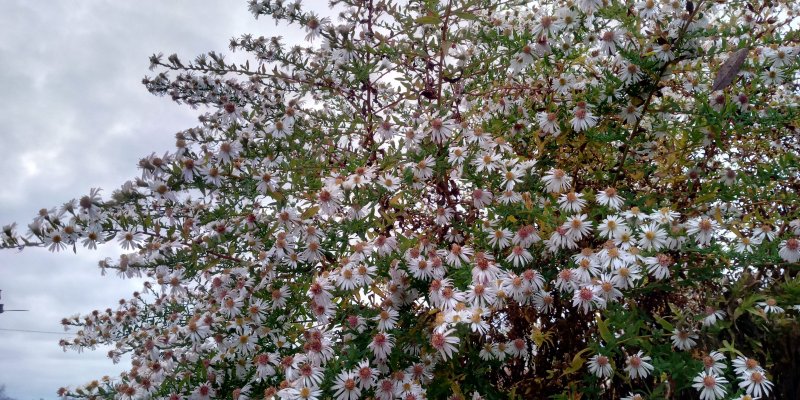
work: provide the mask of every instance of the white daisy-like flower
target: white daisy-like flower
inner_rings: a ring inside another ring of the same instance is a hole
[[[727,315],[724,311],[716,309],[715,307],[709,306],[705,306],[705,312],[706,316],[703,320],[703,326],[711,326],[715,325],[718,321],[723,319]]]
[[[800,261],[800,240],[797,238],[791,238],[782,241],[779,246],[779,256],[785,261],[791,263],[795,263]]]
[[[533,301],[534,305],[540,313],[548,313],[553,310],[554,306],[555,299],[551,293],[547,291],[541,290],[534,294]]]
[[[616,189],[612,187],[609,187],[602,191],[598,191],[596,195],[596,202],[601,205],[608,207],[614,210],[618,210],[622,205],[624,203],[624,199],[619,195]]]
[[[621,231],[621,229],[626,227],[625,220],[617,215],[608,215],[598,226],[599,234],[601,238],[611,239],[617,237]]]
[[[499,168],[502,157],[501,155],[493,152],[485,152],[472,160],[472,164],[475,168],[476,172],[482,172],[491,173]]]
[[[571,177],[568,176],[564,170],[553,168],[548,171],[542,179],[545,184],[546,190],[551,193],[558,193],[571,188]]]
[[[425,180],[429,179],[433,175],[433,171],[431,167],[435,165],[435,159],[429,155],[424,159],[415,163],[409,163],[408,165],[412,170],[414,177],[420,180]]]
[[[643,75],[641,68],[637,65],[632,63],[624,63],[620,70],[619,78],[623,83],[627,85],[631,85],[636,83],[640,81]]]
[[[600,309],[605,308],[607,301],[597,294],[593,288],[587,286],[574,291],[573,300],[573,305],[579,309],[585,314],[591,309]]]
[[[558,122],[558,117],[556,113],[552,112],[539,112],[537,115],[537,121],[540,127],[543,132],[557,136],[560,134],[560,128]]]
[[[579,240],[590,234],[592,230],[592,223],[588,220],[588,216],[585,214],[573,215],[567,219],[561,227],[567,229],[567,235],[571,237],[574,240]]]
[[[400,187],[401,180],[397,177],[393,175],[389,174],[384,174],[377,179],[377,182],[389,192],[396,192]]]
[[[658,280],[662,280],[670,277],[670,268],[673,263],[673,258],[666,254],[658,254],[653,257],[647,257],[643,260],[647,268],[648,273],[650,274]]]
[[[523,267],[532,261],[533,257],[529,251],[521,246],[517,245],[512,248],[511,253],[507,256],[506,260],[514,265],[514,267]]]
[[[374,354],[375,358],[380,359],[387,359],[393,347],[395,342],[393,336],[390,334],[382,332],[378,332],[378,333],[374,335],[372,340],[367,346]]]
[[[513,235],[511,231],[505,228],[498,228],[489,231],[489,243],[492,247],[496,247],[500,249],[503,249],[509,246],[511,239]]]
[[[589,372],[600,378],[607,378],[613,375],[613,369],[609,357],[599,354],[592,357],[588,362]]]
[[[629,104],[620,110],[620,118],[627,124],[631,125],[635,124],[638,119],[641,118],[642,112],[642,106],[636,106],[632,104]]]
[[[763,302],[758,302],[757,305],[761,307],[767,314],[774,313],[784,313],[784,309],[777,305],[777,301],[773,298],[769,298]]]
[[[583,199],[583,194],[570,191],[559,196],[558,203],[561,209],[566,212],[572,212],[576,213],[581,211],[586,204],[586,200]]]
[[[440,118],[434,118],[429,121],[429,128],[428,133],[433,141],[436,143],[441,143],[448,139],[452,134],[455,127],[455,123],[450,120],[443,120]]]
[[[727,394],[727,390],[722,386],[729,382],[722,376],[718,375],[713,372],[709,372],[704,370],[693,379],[695,383],[691,386],[700,391],[700,400],[715,400],[723,398]]]
[[[498,198],[497,198],[500,203],[505,205],[522,202],[522,195],[518,192],[511,190],[507,190],[502,192]]]
[[[641,277],[639,265],[631,265],[629,266],[623,266],[613,270],[612,282],[614,286],[624,290],[625,289],[635,287],[636,283]]]
[[[773,384],[766,377],[763,371],[754,370],[752,371],[747,371],[738,378],[741,380],[738,387],[745,389],[746,393],[755,397],[768,396],[772,388]]]
[[[353,371],[342,371],[337,377],[332,388],[337,400],[357,400],[361,395],[361,389],[356,382],[357,376]]]
[[[627,357],[625,370],[629,375],[631,379],[646,378],[654,369],[653,365],[648,362],[652,360],[650,356],[644,356],[642,350],[634,354]]]
[[[761,239],[756,238],[752,238],[744,236],[740,236],[737,241],[735,247],[734,251],[741,254],[754,253],[754,246],[757,246],[761,244]]]
[[[638,241],[639,247],[644,250],[653,250],[657,251],[663,248],[666,244],[667,232],[659,227],[657,223],[654,222],[641,227],[641,235]]]
[[[723,362],[726,358],[721,352],[717,351],[713,351],[703,358],[704,367],[705,367],[707,371],[712,372],[718,374],[722,374],[723,370],[727,368],[727,365]]]
[[[597,117],[593,115],[588,106],[585,102],[579,102],[577,106],[573,110],[573,117],[571,121],[570,120],[573,130],[576,132],[581,132],[595,126],[597,123]]]
[[[461,340],[456,336],[451,335],[455,330],[449,330],[442,333],[434,333],[431,335],[430,344],[441,356],[445,360],[452,358],[453,354],[457,352],[457,346]]]
[[[696,345],[696,339],[698,339],[698,335],[686,330],[677,328],[673,332],[671,338],[673,346],[680,350],[689,350]]]
[[[707,217],[700,217],[694,219],[688,223],[687,230],[687,234],[695,236],[696,242],[700,245],[708,245],[715,234],[716,230],[719,229],[719,224],[714,220]]]
[[[472,203],[475,208],[481,209],[492,203],[493,196],[491,192],[487,190],[479,188],[477,188],[472,191]]]
[[[659,16],[658,2],[655,0],[641,0],[636,3],[634,7],[639,16],[645,19],[657,19]]]

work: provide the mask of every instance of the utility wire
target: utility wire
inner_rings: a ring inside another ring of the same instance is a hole
[[[0,328],[0,331],[16,332],[35,333],[51,334],[68,335],[76,335],[76,333],[66,332],[43,331],[38,330],[12,329]]]

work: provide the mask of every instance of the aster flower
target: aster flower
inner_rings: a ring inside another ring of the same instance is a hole
[[[574,240],[579,240],[587,236],[591,232],[592,228],[592,223],[588,220],[588,216],[585,214],[578,215],[573,215],[567,219],[562,226],[563,228],[567,229],[567,234]]]
[[[774,313],[784,313],[784,309],[777,305],[777,301],[773,298],[769,298],[763,302],[758,302],[757,305],[761,307],[767,314]]]
[[[535,243],[539,242],[541,239],[537,233],[537,229],[532,225],[525,225],[520,227],[512,239],[512,243],[526,248]]]
[[[469,286],[465,293],[465,298],[467,302],[477,307],[489,307],[495,302],[497,292],[494,285],[478,283]]]
[[[694,384],[692,386],[700,392],[700,400],[716,400],[725,397],[727,390],[722,386],[729,382],[724,377],[704,370],[693,379]]]
[[[493,196],[491,192],[487,190],[477,188],[472,191],[472,203],[475,208],[481,209],[492,203]]]
[[[446,263],[451,266],[458,268],[462,266],[462,263],[469,263],[471,257],[474,253],[471,247],[467,246],[461,246],[457,244],[453,243],[449,250],[440,249],[438,252],[438,255],[445,258]]]
[[[629,375],[631,379],[646,378],[653,371],[654,367],[648,362],[652,360],[650,356],[643,356],[643,352],[641,351],[627,357],[625,370]]]
[[[395,328],[397,320],[399,316],[398,312],[392,308],[388,308],[380,311],[377,316],[372,319],[378,321],[378,331],[384,332]]]
[[[616,301],[624,296],[622,293],[614,284],[612,279],[609,275],[605,274],[598,279],[597,285],[598,289],[598,294],[607,302],[611,302]]]
[[[708,245],[713,237],[717,229],[719,229],[719,224],[714,220],[707,217],[699,217],[690,221],[687,228],[687,234],[694,235],[696,240],[699,245]]]
[[[547,191],[551,193],[558,193],[570,188],[571,186],[571,178],[562,170],[553,168],[548,171],[542,179],[545,184]]]
[[[514,267],[522,267],[526,265],[531,262],[533,258],[530,252],[526,249],[518,245],[512,248],[511,253],[507,256],[506,260],[514,265]]]
[[[457,351],[456,345],[461,341],[457,336],[452,336],[453,330],[449,330],[442,333],[434,333],[431,335],[430,344],[434,350],[438,351],[442,358],[446,360],[452,357]]]
[[[377,359],[387,359],[392,350],[394,346],[394,339],[392,335],[387,333],[379,332],[373,336],[372,340],[367,346],[373,353]]]
[[[643,75],[641,68],[637,65],[632,63],[624,63],[620,71],[619,77],[622,82],[627,85],[632,85],[640,81]]]
[[[204,382],[206,383],[201,384],[193,391],[192,398],[194,400],[208,400],[215,396],[216,392],[212,386],[209,382]]]
[[[618,236],[621,229],[626,227],[625,221],[621,217],[617,215],[608,215],[598,226],[600,237],[609,239],[614,238]]]
[[[589,372],[600,378],[608,378],[613,375],[613,371],[610,360],[607,356],[598,354],[593,356],[588,362],[588,366]]]
[[[585,315],[590,309],[597,308],[605,308],[607,302],[602,297],[597,294],[593,288],[589,287],[584,287],[574,291],[573,299],[573,305],[583,312]]]
[[[680,350],[689,350],[696,345],[696,340],[699,336],[686,330],[676,328],[673,332],[671,338],[673,346]]]
[[[761,239],[757,238],[752,238],[744,236],[739,236],[735,247],[734,251],[741,254],[753,253],[754,249],[754,246],[758,246],[762,243]]]
[[[452,120],[443,120],[440,118],[433,118],[428,122],[429,126],[429,130],[428,133],[434,143],[442,143],[446,140],[452,135],[455,125]]]
[[[434,221],[437,225],[442,226],[449,224],[451,219],[454,214],[453,208],[448,207],[438,207],[435,212],[435,216]]]
[[[573,130],[576,132],[581,132],[595,126],[597,123],[597,117],[592,114],[588,106],[585,102],[579,102],[577,106],[573,110],[573,117],[571,121],[570,120]]]
[[[459,165],[463,163],[467,158],[467,154],[463,147],[457,146],[451,146],[449,149],[448,163],[452,165]]]
[[[672,257],[666,254],[659,254],[653,257],[647,257],[643,260],[647,268],[648,273],[652,275],[655,279],[660,280],[665,279],[670,277],[670,268],[673,263]]]
[[[515,191],[511,190],[507,190],[502,192],[498,198],[499,203],[506,205],[522,202],[522,195]]]
[[[510,168],[503,165],[501,173],[504,179],[502,183],[507,191],[512,191],[516,184],[522,182],[521,178],[524,173],[523,169],[517,165]]]
[[[428,156],[422,160],[415,163],[409,163],[409,166],[412,170],[414,177],[420,180],[428,180],[433,174],[433,170],[430,168],[435,165],[435,161],[432,156]]]
[[[558,200],[561,209],[566,212],[580,212],[586,204],[586,202],[583,198],[583,194],[571,191],[561,195]]]
[[[493,152],[485,152],[472,160],[472,163],[478,173],[482,172],[491,173],[498,169],[500,165],[501,155]]]
[[[664,247],[666,243],[667,233],[662,229],[661,229],[657,223],[651,223],[641,227],[641,235],[638,242],[639,246],[644,250],[653,250],[657,251]]]
[[[538,112],[537,115],[537,121],[540,127],[543,132],[557,136],[560,134],[560,128],[558,122],[558,117],[556,113],[550,112]]]
[[[705,312],[706,316],[703,320],[703,326],[711,326],[715,325],[718,321],[723,319],[727,315],[724,311],[716,309],[715,307],[709,306],[705,306]]]
[[[757,397],[768,396],[772,388],[773,384],[766,377],[763,371],[753,370],[751,371],[747,371],[739,376],[740,382],[738,387],[745,389],[746,394]]]
[[[622,266],[613,270],[612,283],[616,287],[623,290],[635,287],[637,281],[642,277],[640,273],[641,271],[638,265],[632,265],[628,266]]]
[[[628,104],[628,105],[622,108],[620,112],[620,118],[627,124],[631,125],[635,124],[638,119],[641,118],[642,112],[642,106],[636,106],[632,104]]]
[[[624,200],[618,193],[616,189],[612,187],[609,187],[602,191],[598,191],[596,195],[596,202],[601,205],[608,207],[614,210],[618,210],[623,204]]]
[[[645,19],[655,19],[659,18],[659,14],[658,3],[656,0],[642,0],[635,3],[635,9],[639,16]]]
[[[728,367],[723,361],[725,360],[725,356],[721,352],[717,351],[713,351],[703,358],[703,361],[706,371],[712,372],[718,374],[722,374],[724,370]]]
[[[332,388],[333,389],[336,400],[358,400],[361,394],[361,389],[356,383],[357,375],[351,371],[342,371],[337,377]]]
[[[547,313],[552,312],[555,300],[552,294],[548,291],[540,290],[534,294],[533,303],[537,310],[541,313]]]
[[[796,238],[791,238],[782,241],[779,246],[779,256],[785,261],[791,263],[795,263],[800,261],[800,239]]]
[[[498,228],[489,232],[489,243],[492,247],[496,247],[500,249],[503,249],[509,246],[512,236],[512,232],[505,228]]]

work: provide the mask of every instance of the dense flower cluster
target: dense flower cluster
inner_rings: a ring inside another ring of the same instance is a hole
[[[64,326],[78,328],[76,338],[62,340],[63,349],[81,350],[111,343],[110,359],[132,354],[132,367],[119,378],[61,390],[63,396],[130,399],[278,398],[283,399],[570,398],[580,392],[588,398],[683,398],[768,397],[777,389],[766,366],[783,362],[770,346],[770,330],[796,326],[800,262],[800,136],[797,132],[798,3],[778,0],[761,5],[701,1],[425,1],[353,0],[337,2],[339,16],[321,17],[305,9],[300,1],[252,0],[248,5],[256,17],[266,15],[306,30],[306,46],[287,47],[277,38],[245,36],[231,40],[231,49],[249,54],[246,65],[231,64],[213,52],[186,64],[176,56],[153,55],[150,63],[161,72],[143,82],[151,92],[212,110],[201,117],[201,126],[177,133],[175,151],[141,158],[141,174],[103,200],[99,189],[54,209],[42,209],[23,236],[13,224],[3,228],[1,247],[42,246],[55,251],[115,243],[130,253],[99,264],[122,278],[145,277],[144,290],[110,309],[63,319]]]

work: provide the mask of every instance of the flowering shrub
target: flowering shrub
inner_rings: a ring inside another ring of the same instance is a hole
[[[335,1],[337,15],[322,17],[305,10],[300,2],[267,0],[248,3],[253,15],[305,28],[305,46],[286,47],[279,38],[244,36],[230,40],[231,51],[247,53],[246,64],[230,63],[214,52],[188,62],[155,54],[150,62],[158,74],[143,81],[150,92],[208,110],[198,127],[177,133],[175,151],[141,159],[141,175],[103,199],[98,188],[57,208],[41,210],[23,236],[13,224],[3,228],[1,247],[42,246],[54,251],[116,243],[130,253],[99,264],[122,278],[146,277],[145,289],[113,308],[62,320],[78,337],[60,342],[66,351],[111,344],[113,361],[130,352],[133,365],[118,378],[59,390],[61,396],[94,398],[375,399],[625,398],[797,398],[800,283],[800,152],[797,45],[800,3],[792,1],[624,1],[364,0]]]

